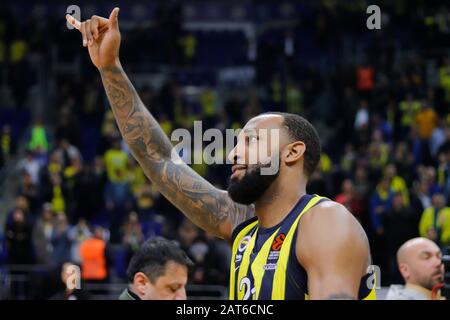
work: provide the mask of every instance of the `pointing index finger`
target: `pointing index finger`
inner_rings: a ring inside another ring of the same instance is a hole
[[[79,22],[76,18],[75,18],[72,16],[68,14],[66,14],[66,20],[78,30],[80,30],[81,26],[80,20]]]

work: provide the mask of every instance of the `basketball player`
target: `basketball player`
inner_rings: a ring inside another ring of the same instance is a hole
[[[119,8],[114,8],[108,19],[96,16],[81,23],[68,14],[67,20],[82,33],[83,46],[87,48],[92,62],[99,70],[107,96],[122,135],[145,172],[162,194],[199,227],[212,234],[232,243],[232,255],[230,285],[230,299],[343,299],[374,298],[375,290],[368,290],[365,279],[370,261],[369,246],[365,232],[350,212],[343,206],[319,196],[306,194],[306,185],[320,158],[320,141],[316,131],[310,123],[300,116],[292,114],[263,114],[252,119],[246,124],[238,138],[237,144],[228,157],[234,162],[228,192],[216,188],[197,174],[188,166],[174,161],[171,154],[172,144],[140,98],[123,70],[119,58],[120,36],[118,20]],[[279,161],[279,169],[275,175],[260,175],[268,160],[259,158],[259,164],[251,164],[244,161],[257,153],[257,144],[267,144],[270,150],[277,150],[275,154],[269,154],[270,159],[277,157]],[[279,129],[279,141],[269,141],[257,133],[261,130],[268,130]]]

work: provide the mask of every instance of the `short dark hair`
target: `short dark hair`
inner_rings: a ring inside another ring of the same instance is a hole
[[[168,240],[162,237],[153,237],[144,242],[139,249],[133,256],[127,269],[127,278],[130,284],[132,283],[136,273],[143,272],[149,278],[152,283],[155,283],[157,279],[165,273],[166,269],[167,263],[171,261],[189,268],[193,266],[193,263],[187,255],[179,246],[177,242]]]
[[[268,112],[265,114],[274,114],[282,116],[284,120],[283,124],[286,128],[290,137],[294,141],[301,141],[305,143],[306,147],[304,158],[304,171],[307,177],[310,177],[316,168],[320,160],[321,154],[321,144],[319,136],[313,125],[303,117],[297,114],[282,112]]]

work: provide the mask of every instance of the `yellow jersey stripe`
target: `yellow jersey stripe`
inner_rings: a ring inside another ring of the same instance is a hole
[[[281,249],[277,267],[275,271],[273,282],[272,291],[272,300],[285,300],[286,275],[287,267],[293,238],[299,221],[302,216],[306,212],[324,197],[316,196],[310,200],[298,216],[295,221],[292,225],[284,241],[283,245]]]
[[[238,253],[238,247],[241,241],[245,236],[258,222],[257,220],[247,226],[240,231],[234,240],[232,250],[232,255],[230,271],[230,282],[229,295],[229,299],[231,300],[235,299],[234,295],[236,282],[235,281],[235,257]]]
[[[272,235],[272,236],[268,238],[260,250],[257,256],[251,266],[251,270],[254,278],[255,290],[256,290],[255,295],[256,300],[259,296],[262,281],[265,273],[264,266],[266,262],[271,248],[271,244],[273,243],[275,237],[278,233],[280,228],[278,228]]]

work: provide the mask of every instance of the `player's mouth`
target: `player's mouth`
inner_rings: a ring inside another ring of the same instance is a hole
[[[247,166],[245,165],[233,165],[232,168],[232,174],[230,178],[233,179],[237,178],[238,176],[244,172],[247,168]]]

